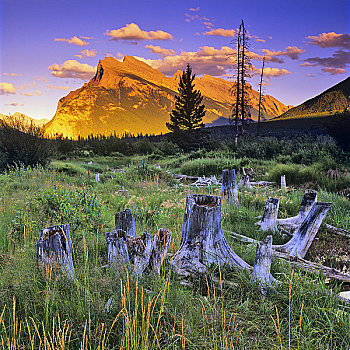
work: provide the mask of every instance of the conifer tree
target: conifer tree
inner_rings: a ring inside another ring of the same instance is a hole
[[[178,89],[179,95],[175,96],[175,106],[170,115],[170,122],[166,124],[167,128],[173,133],[175,134],[181,131],[187,131],[191,132],[197,129],[205,127],[202,120],[206,113],[204,104],[202,104],[203,97],[199,90],[194,89],[195,86],[193,82],[196,74],[192,74],[192,69],[188,63],[187,67],[180,78],[179,87]]]

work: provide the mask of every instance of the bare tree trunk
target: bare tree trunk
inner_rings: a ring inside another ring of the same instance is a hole
[[[222,194],[223,198],[227,198],[231,203],[232,200],[235,205],[238,205],[238,191],[237,184],[235,176],[235,169],[224,169],[222,173]]]
[[[136,238],[136,230],[135,221],[134,217],[133,217],[130,209],[126,209],[126,210],[119,212],[115,214],[115,229],[118,230],[120,229],[125,231],[126,232],[126,236],[130,236]]]
[[[182,235],[180,247],[171,262],[176,272],[181,275],[188,277],[194,274],[203,273],[207,272],[207,267],[214,264],[226,265],[230,267],[236,267],[251,270],[251,266],[242,260],[229,246],[223,234],[221,220],[221,204],[222,198],[217,196],[201,195],[189,194],[186,199],[186,206],[182,230]]]
[[[75,271],[72,258],[72,249],[69,224],[62,224],[43,229],[41,230],[39,239],[36,245],[37,255],[37,264],[40,265],[46,269],[50,268],[54,268],[58,266],[71,278],[74,279],[74,275]]]
[[[281,178],[281,189],[282,191],[286,191],[286,182],[285,175],[282,175]]]
[[[154,238],[153,243],[153,248],[151,256],[151,265],[154,272],[158,275],[160,275],[160,272],[167,254],[168,250],[170,246],[172,235],[170,231],[160,228]]]
[[[278,219],[278,224],[287,228],[295,230],[296,229],[300,226],[303,221],[310,211],[313,205],[316,203],[317,199],[318,192],[310,189],[308,189],[304,191],[300,207],[299,212],[296,216],[284,219]]]
[[[241,25],[242,27],[242,44],[241,65],[241,109],[242,129],[242,135],[246,134],[245,133],[245,82],[245,60],[246,36],[246,32],[243,20]]]
[[[268,198],[266,204],[265,209],[261,220],[256,224],[259,225],[261,230],[266,231],[276,231],[277,229],[277,219],[280,200],[279,198]]]
[[[286,244],[278,246],[274,246],[274,248],[283,252],[289,253],[291,256],[296,257],[304,258],[317,233],[320,226],[327,213],[331,206],[331,203],[316,202],[312,207],[309,213],[291,239]]]
[[[260,77],[259,92],[259,96],[258,113],[258,128],[257,126],[258,132],[258,138],[260,135],[260,131],[261,113],[262,95],[262,88],[263,80],[263,76],[265,61],[265,56],[263,57],[263,61],[262,68]]]
[[[257,249],[255,261],[253,271],[251,277],[251,281],[259,287],[263,295],[265,295],[268,289],[272,287],[272,286],[276,281],[270,273],[272,252],[272,236],[268,236],[265,240],[257,243]]]

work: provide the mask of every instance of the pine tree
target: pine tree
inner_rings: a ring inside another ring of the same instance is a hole
[[[187,67],[180,78],[179,87],[178,89],[179,95],[175,96],[175,106],[170,115],[170,122],[166,124],[167,128],[174,134],[183,131],[187,131],[191,132],[197,129],[205,127],[202,120],[206,113],[204,104],[202,104],[203,97],[199,90],[194,90],[195,86],[193,82],[196,74],[192,74],[192,69],[188,63]]]

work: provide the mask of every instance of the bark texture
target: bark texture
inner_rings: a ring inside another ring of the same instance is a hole
[[[126,242],[126,233],[123,229],[118,229],[106,234],[106,238],[108,255],[108,263],[118,269],[123,266],[130,263],[129,255]]]
[[[170,246],[172,235],[170,231],[160,228],[154,238],[153,243],[153,249],[151,255],[151,266],[153,271],[158,275],[160,275],[161,269],[163,265],[165,259],[167,255],[168,250]]]
[[[268,198],[266,204],[265,209],[261,220],[256,224],[259,225],[261,230],[266,231],[276,231],[277,229],[277,221],[278,211],[280,200],[279,198]]]
[[[115,229],[118,230],[120,229],[125,231],[126,232],[126,236],[130,236],[136,238],[136,230],[135,221],[134,217],[133,217],[130,209],[126,209],[126,210],[119,212],[115,214]]]
[[[249,176],[247,175],[242,174],[238,185],[240,187],[246,187],[250,188],[251,186],[249,180]]]
[[[281,178],[281,190],[284,191],[286,190],[286,180],[285,175],[282,175]]]
[[[223,198],[227,198],[231,203],[231,200],[234,204],[238,205],[238,189],[236,180],[235,175],[235,169],[224,169],[222,173],[222,194]]]
[[[176,272],[181,275],[188,277],[200,273],[205,273],[210,265],[215,264],[225,265],[231,267],[237,267],[252,270],[251,266],[241,259],[229,246],[223,234],[221,220],[221,204],[222,198],[217,196],[189,194],[186,199],[186,206],[182,229],[182,235],[180,247],[174,256],[171,262]]]

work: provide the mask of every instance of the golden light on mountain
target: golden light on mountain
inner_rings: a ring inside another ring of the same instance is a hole
[[[125,56],[123,62],[117,60],[111,57],[107,57],[99,62],[96,74],[91,80],[79,89],[71,92],[59,101],[55,115],[45,127],[47,135],[61,134],[76,139],[79,135],[85,137],[91,134],[100,134],[109,135],[113,133],[121,135],[127,130],[134,134],[158,134],[167,132],[166,123],[173,108],[180,75],[180,71],[169,77],[145,63],[131,56]],[[229,117],[232,100],[231,90],[233,83],[225,80],[207,75],[195,79],[195,88],[200,90],[204,97],[203,101],[207,111],[204,122],[209,124],[220,117]],[[267,95],[264,102],[265,117],[270,118],[280,115],[289,108],[271,96]],[[250,100],[253,107],[252,112],[253,119],[256,119],[259,94],[247,84]]]

